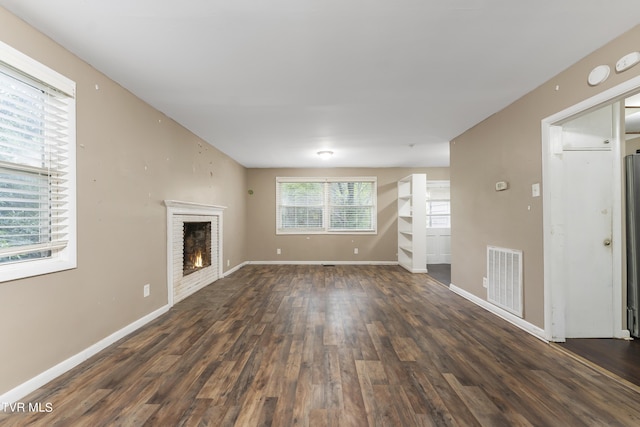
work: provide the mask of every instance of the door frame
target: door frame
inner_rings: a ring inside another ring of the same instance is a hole
[[[427,227],[425,231],[427,237],[426,237],[429,242],[429,230],[448,230],[449,248],[449,254],[443,254],[441,250],[437,255],[439,261],[435,262],[429,262],[429,245],[427,242],[427,264],[451,264],[451,252],[450,248],[451,230],[450,222],[449,227],[443,228],[439,228]],[[450,180],[427,180],[427,190],[428,192],[430,183],[436,186],[440,185],[445,186],[449,188],[449,204],[451,199],[450,194]],[[449,210],[449,223],[451,215]],[[441,240],[442,236],[436,237]],[[427,198],[427,202],[430,200]],[[441,244],[441,241],[437,242]],[[445,258],[445,260],[441,259]]]
[[[543,211],[544,306],[545,338],[551,341],[565,341],[566,333],[563,269],[564,246],[562,181],[563,163],[562,158],[561,123],[590,109],[613,103],[640,89],[640,75],[627,81],[541,120],[542,152]],[[613,265],[613,336],[617,338],[629,338],[629,331],[623,327],[623,292],[626,292],[626,284],[622,282],[623,268],[622,244],[623,240],[622,209],[622,167],[621,144],[623,136],[620,132],[619,126],[614,126],[614,143],[612,149],[614,158],[613,175],[612,245]]]

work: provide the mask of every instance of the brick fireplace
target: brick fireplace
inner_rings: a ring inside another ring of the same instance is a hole
[[[167,252],[168,262],[167,271],[169,294],[169,306],[174,304],[222,277],[222,214],[224,207],[171,200],[164,200],[167,211]]]

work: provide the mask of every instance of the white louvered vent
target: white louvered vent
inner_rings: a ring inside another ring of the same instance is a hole
[[[487,246],[487,300],[492,303],[520,317],[523,317],[522,265],[522,251],[489,246]]]

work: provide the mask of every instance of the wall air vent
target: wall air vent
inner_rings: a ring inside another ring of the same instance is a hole
[[[489,246],[487,246],[487,300],[497,306],[505,310],[522,318],[523,314],[522,263],[522,251]]]

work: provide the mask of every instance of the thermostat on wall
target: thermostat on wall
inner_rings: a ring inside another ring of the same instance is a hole
[[[499,181],[501,182],[496,182],[495,186],[495,190],[498,191],[503,191],[507,189],[508,189],[508,183],[505,181]]]

